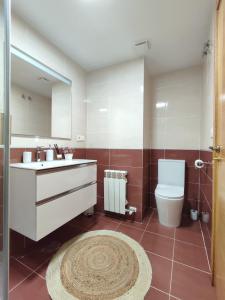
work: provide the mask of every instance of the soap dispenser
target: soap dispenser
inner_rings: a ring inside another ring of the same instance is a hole
[[[51,145],[49,145],[49,149],[46,150],[46,161],[53,161],[54,159],[54,152],[52,148],[51,149]]]

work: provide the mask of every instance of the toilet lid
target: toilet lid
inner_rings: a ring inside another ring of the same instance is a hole
[[[169,185],[158,184],[156,189],[155,192],[157,195],[168,198],[180,198],[184,196],[184,188],[179,186],[175,186]]]

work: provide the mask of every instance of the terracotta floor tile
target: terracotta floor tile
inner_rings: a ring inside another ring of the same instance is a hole
[[[119,232],[121,232],[127,235],[133,239],[139,242],[142,235],[144,231],[145,230],[138,229],[134,227],[134,228],[129,227],[125,225],[121,224],[121,226],[120,224],[117,230]]]
[[[73,224],[78,226],[81,228],[89,228],[90,226],[98,224],[98,223],[103,221],[110,222],[120,223],[120,220],[103,215],[105,214],[100,214],[98,213],[94,215],[89,217],[82,215],[81,215],[77,218],[75,218],[72,222]]]
[[[49,300],[51,299],[48,293],[45,281],[37,275],[31,275],[30,277],[26,279],[23,283],[14,289],[9,295],[9,300],[31,300],[29,299],[36,300]]]
[[[64,226],[66,227],[61,227],[49,236],[49,239],[47,236],[47,238],[43,243],[44,246],[54,241],[55,245],[58,243],[58,247],[59,246],[65,242],[84,232],[85,232],[85,228],[81,228],[77,225],[72,223],[69,223]]]
[[[170,285],[171,273],[172,265],[172,261],[169,260],[150,253],[147,253],[148,256],[150,260],[152,268],[152,280],[151,285],[167,293],[169,293]]]
[[[143,223],[132,222],[131,220],[125,220],[102,214],[97,214],[92,217],[88,218],[84,216],[80,216],[62,227],[39,242],[36,243],[30,250],[25,252],[24,255],[19,257],[20,261],[36,271],[39,275],[29,274],[30,271],[14,260],[11,266],[10,287],[14,286],[29,275],[31,276],[10,292],[9,300],[51,300],[47,292],[46,285],[44,280],[49,261],[62,243],[85,231],[92,230],[107,229],[120,231],[136,240],[142,239],[140,244],[148,251],[153,253],[147,252],[150,259],[153,271],[152,282],[152,286],[144,300],[177,300],[177,298],[184,300],[215,300],[214,288],[210,286],[210,275],[187,266],[174,262],[172,285],[172,294],[169,299],[169,292],[172,261],[165,258],[172,258],[174,240],[168,237],[172,234],[169,229],[161,227],[158,222],[158,217],[155,210],[154,214],[148,214]],[[184,264],[190,265],[193,267],[208,271],[204,249],[195,245],[203,246],[199,222],[190,222],[189,217],[183,219],[182,227],[176,229],[176,239],[182,240],[183,242],[175,240],[175,259]],[[154,231],[142,233],[148,224],[148,230]]]
[[[162,225],[157,221],[153,220],[154,221],[150,221],[150,222],[146,229],[147,231],[159,234],[167,237],[174,238],[175,229],[174,228],[170,228]]]
[[[148,212],[143,221],[144,222],[137,222],[130,220],[126,220],[128,219],[121,220],[121,224],[127,225],[127,226],[141,229],[145,229],[152,215],[152,212]]]
[[[216,300],[215,293],[215,288],[211,287],[211,276],[208,274],[179,264],[174,262],[173,269],[172,287],[171,294],[174,296],[179,298],[183,300]]]
[[[145,297],[145,300],[169,300],[169,295],[165,295],[167,294],[161,292],[157,290],[152,287],[151,287],[149,291]]]
[[[35,269],[43,263],[49,258],[56,252],[60,245],[58,242],[51,241],[53,242],[51,243],[50,243],[45,246],[41,247],[37,245],[37,247],[32,249],[28,250],[26,254],[22,256],[18,257],[18,260],[29,267],[34,270]]]
[[[36,269],[36,273],[37,273],[44,278],[46,277],[46,274],[48,266],[50,262],[50,259],[48,260],[44,263],[38,268]]]
[[[173,240],[166,237],[161,236],[151,233],[145,232],[141,241],[141,244],[144,248],[146,250],[162,256],[167,258],[172,259],[173,245]]]
[[[209,268],[206,255],[205,248],[200,247],[189,244],[183,243],[184,242],[175,241],[175,245],[174,260],[182,263],[199,269],[205,271],[210,272]]]
[[[198,221],[193,221],[191,220],[189,215],[185,214],[186,215],[182,215],[181,226],[178,228],[188,229],[190,231],[198,231],[199,233],[200,229],[200,225]]]
[[[95,224],[90,225],[87,229],[90,231],[99,230],[116,230],[118,228],[119,224],[111,221],[105,220],[100,220]]]
[[[10,273],[9,286],[9,290],[10,290],[15,287],[15,286],[21,282],[28,276],[33,272],[27,268],[20,263],[14,259],[12,258],[10,261]]]
[[[175,235],[175,239],[186,242],[203,247],[204,245],[202,235],[199,224],[197,221],[189,226],[182,226],[178,228],[176,228]]]

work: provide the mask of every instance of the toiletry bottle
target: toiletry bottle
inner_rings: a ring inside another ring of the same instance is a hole
[[[46,150],[46,161],[53,161],[54,159],[54,152],[52,148],[51,149],[51,145],[49,145],[49,149]]]

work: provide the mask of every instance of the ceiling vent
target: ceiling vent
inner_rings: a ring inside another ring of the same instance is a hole
[[[147,40],[142,40],[134,42],[134,46],[133,44],[136,53],[139,55],[145,55],[147,51],[149,51],[151,47],[151,45],[149,41]]]
[[[49,82],[51,81],[47,78],[43,76],[39,77],[38,78],[39,81]]]

